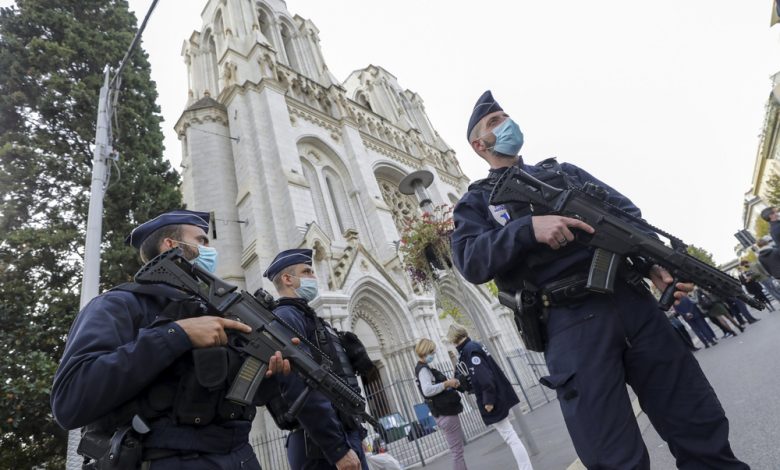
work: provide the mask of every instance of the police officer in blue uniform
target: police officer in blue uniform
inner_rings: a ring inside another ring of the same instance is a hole
[[[71,328],[61,362],[55,376],[51,394],[51,404],[55,419],[65,429],[84,427],[80,449],[92,458],[85,460],[85,468],[130,468],[247,469],[261,468],[247,439],[256,407],[242,407],[223,399],[232,376],[211,375],[208,388],[202,385],[203,374],[194,372],[196,363],[207,371],[228,373],[224,364],[235,359],[225,347],[229,330],[251,331],[250,327],[235,321],[205,314],[202,305],[182,292],[167,286],[126,283],[92,299],[78,315]],[[127,239],[127,243],[138,249],[144,262],[174,247],[181,247],[187,259],[212,272],[216,266],[216,250],[208,245],[209,213],[180,210],[163,214],[137,227]],[[276,354],[269,367],[272,373],[289,372],[289,363]]]
[[[574,165],[546,160],[535,166],[526,164],[518,154],[523,143],[523,133],[487,91],[477,100],[466,133],[473,150],[490,164],[489,178],[473,183],[454,209],[453,261],[465,278],[478,285],[494,278],[498,287],[512,295],[523,289],[547,300],[538,337],[542,338],[550,376],[541,379],[545,385],[556,390],[567,427],[581,461],[590,469],[649,469],[649,459],[625,385],[629,384],[638,397],[641,406],[677,460],[679,469],[745,469],[749,467],[735,458],[728,440],[729,423],[715,394],[692,354],[678,341],[655,299],[640,280],[646,276],[662,291],[673,279],[664,269],[634,260],[615,283],[614,294],[600,294],[587,291],[583,277],[587,275],[593,251],[573,241],[576,230],[592,233],[593,228],[576,219],[543,213],[543,209],[523,204],[491,206],[488,199],[497,179],[508,168],[516,164],[532,175],[555,186],[595,184],[607,190],[607,201],[629,213],[641,217],[639,209],[627,198]],[[693,288],[691,284],[677,284],[677,299]]]
[[[509,420],[508,416],[512,407],[518,404],[519,400],[511,384],[492,356],[483,345],[469,338],[467,330],[461,325],[454,323],[448,329],[447,338],[451,343],[456,345],[459,355],[458,369],[467,368],[468,372],[469,391],[474,394],[483,422],[494,427],[513,453],[518,470],[532,470],[532,464],[528,453]]]
[[[288,461],[292,470],[336,469],[341,470],[369,470],[362,447],[365,431],[354,417],[344,415],[321,393],[312,390],[294,422],[284,420],[285,405],[288,409],[306,388],[300,377],[292,374],[288,376],[276,376],[276,381],[285,404],[267,407],[278,425],[291,431],[287,441]],[[279,296],[279,305],[273,312],[319,349],[313,352],[306,344],[301,345],[317,359],[319,354],[326,354],[333,364],[333,370],[350,384],[356,392],[360,393],[356,377],[338,337],[330,325],[320,319],[308,303],[318,296],[318,285],[312,266],[312,249],[292,249],[280,252],[263,275],[273,282]]]

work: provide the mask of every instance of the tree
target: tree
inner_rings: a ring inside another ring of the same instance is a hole
[[[0,445],[0,468],[61,468],[64,464],[67,435],[52,419],[49,404],[49,390],[69,327],[78,311],[92,154],[98,98],[105,64],[117,66],[135,34],[137,21],[124,0],[18,0],[15,6],[0,9],[0,312],[2,353],[0,357]],[[177,175],[162,157],[161,119],[146,54],[137,48],[125,70],[117,110],[114,147],[121,156],[113,173],[104,206],[101,288],[129,280],[140,264],[135,253],[122,242],[133,226],[166,210],[182,207]]]
[[[768,179],[766,183],[767,187],[767,198],[766,198],[768,205],[773,206],[780,206],[780,174],[774,173]]]
[[[697,247],[693,245],[688,245],[687,250],[688,254],[711,266],[716,267],[716,263],[715,262],[712,254],[703,248]]]

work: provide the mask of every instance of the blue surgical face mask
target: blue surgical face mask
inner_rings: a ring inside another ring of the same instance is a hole
[[[434,359],[435,355],[436,354],[431,353],[425,357],[425,362],[428,364],[432,363]]]
[[[308,302],[316,298],[318,294],[318,286],[316,278],[299,277],[300,281],[300,287],[295,289],[296,294]]]
[[[506,155],[513,156],[517,156],[524,143],[524,138],[522,132],[517,124],[512,119],[507,117],[504,121],[491,131],[496,136],[496,141],[493,147],[493,151]]]
[[[199,256],[194,259],[193,263],[198,265],[210,273],[214,273],[216,269],[217,261],[218,254],[216,248],[204,246],[198,246]]]
[[[176,240],[179,243],[185,245],[196,247],[198,250],[199,255],[190,262],[201,267],[205,270],[211,273],[214,273],[216,269],[218,255],[216,248],[201,245],[197,245]]]

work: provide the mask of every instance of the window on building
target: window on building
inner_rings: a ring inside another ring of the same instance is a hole
[[[356,228],[353,219],[347,196],[340,178],[332,170],[328,169],[325,173],[325,180],[329,195],[335,215],[337,226],[338,224],[339,233],[343,234],[348,228]]]
[[[294,39],[290,30],[286,24],[282,24],[280,30],[281,35],[282,39],[285,56],[287,60],[287,64],[292,68],[296,70],[300,70],[296,54],[296,49],[294,45]]]
[[[265,11],[259,9],[258,14],[258,19],[260,30],[263,35],[268,41],[270,46],[274,48],[274,40],[270,21],[269,16]]]

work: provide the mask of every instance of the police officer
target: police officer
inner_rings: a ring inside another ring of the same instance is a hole
[[[136,468],[145,460],[145,468],[232,469],[260,469],[248,439],[255,407],[240,407],[223,399],[231,377],[227,376],[205,388],[198,382],[201,377],[194,370],[196,357],[217,362],[223,369],[229,353],[225,347],[229,330],[249,332],[252,328],[234,321],[204,314],[201,305],[180,291],[164,285],[142,286],[129,282],[92,299],[78,315],[70,331],[62,360],[56,373],[51,393],[51,404],[55,419],[65,429],[85,428],[80,449],[92,454],[88,468]],[[207,236],[209,213],[179,210],[163,214],[135,228],[125,241],[139,250],[144,262],[174,247],[181,247],[187,259],[213,272],[216,265],[216,250],[210,246]],[[268,368],[272,373],[289,372],[289,364],[277,351]],[[108,461],[110,451],[116,455]]]
[[[354,417],[344,415],[321,393],[312,391],[291,427],[287,442],[288,461],[292,470],[334,469],[345,470],[369,469],[362,447],[362,440],[366,432]],[[317,359],[318,354],[326,354],[333,363],[334,372],[341,376],[359,393],[356,377],[338,337],[330,326],[319,317],[307,303],[318,296],[318,284],[312,265],[312,249],[291,249],[279,253],[263,275],[273,282],[279,296],[279,305],[273,312],[284,320],[320,351],[313,351],[305,345],[301,345]],[[285,377],[276,376],[281,395],[289,407],[306,387],[300,378],[293,374]],[[278,425],[281,421],[276,410],[274,418]]]
[[[780,214],[776,207],[767,207],[761,211],[760,216],[762,219],[769,223],[770,233],[771,237],[774,242],[776,246],[780,248]]]
[[[592,233],[594,229],[577,219],[548,214],[525,203],[491,206],[488,199],[496,181],[513,164],[556,187],[593,183],[606,189],[608,202],[638,217],[641,211],[627,198],[574,165],[547,160],[536,166],[527,165],[518,154],[523,144],[523,132],[487,91],[478,99],[468,124],[467,137],[472,149],[490,165],[489,178],[473,183],[454,209],[453,258],[456,266],[466,279],[478,285],[494,278],[501,291],[535,290],[548,299],[540,335],[546,338],[545,352],[550,375],[541,381],[557,392],[567,427],[581,461],[589,468],[649,469],[649,457],[637,425],[625,384],[629,383],[660,436],[667,442],[680,468],[744,469],[749,467],[735,458],[728,442],[728,421],[715,394],[693,356],[676,338],[658,305],[641,280],[648,276],[661,291],[673,280],[664,269],[639,260],[616,281],[614,294],[595,294],[584,288],[593,251],[573,241],[576,231]],[[678,298],[693,288],[690,284],[676,284]]]
[[[483,345],[470,339],[466,328],[454,322],[448,329],[447,338],[451,343],[455,345],[459,353],[459,368],[465,365],[469,372],[470,390],[475,396],[483,422],[495,428],[503,439],[511,449],[519,470],[532,470],[532,464],[525,448],[509,420],[508,416],[512,407],[520,402],[511,384],[491,355]]]

